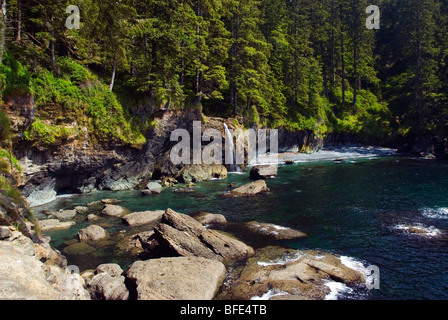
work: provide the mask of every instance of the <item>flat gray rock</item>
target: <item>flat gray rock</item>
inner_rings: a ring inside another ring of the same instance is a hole
[[[170,258],[154,259],[134,262],[131,266],[125,273],[127,279],[134,290],[130,294],[131,299],[144,300],[212,300],[221,285],[226,273],[225,265],[218,261],[195,257],[176,257]]]

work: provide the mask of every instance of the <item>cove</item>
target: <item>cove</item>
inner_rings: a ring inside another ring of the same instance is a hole
[[[377,290],[362,289],[339,293],[338,299],[448,299],[448,276],[446,269],[448,258],[447,236],[448,224],[448,179],[448,163],[429,160],[391,156],[375,158],[369,155],[367,157],[349,156],[342,163],[327,159],[280,166],[277,179],[266,180],[271,192],[268,196],[250,199],[219,197],[222,193],[227,192],[229,184],[241,185],[250,181],[248,172],[229,175],[227,179],[197,183],[194,193],[175,193],[173,188],[165,188],[161,194],[150,197],[141,197],[138,191],[114,192],[99,192],[95,194],[62,198],[39,209],[55,210],[71,207],[104,198],[115,198],[125,201],[121,204],[130,211],[163,210],[169,207],[179,212],[190,214],[200,210],[224,215],[230,223],[225,229],[256,249],[270,245],[278,245],[301,250],[322,250],[347,257],[365,266],[376,265],[380,271],[381,288]],[[78,265],[82,270],[96,267],[100,263],[117,262],[125,269],[136,257],[120,250],[112,237],[110,242],[90,253],[78,255],[67,255],[70,264]],[[267,222],[304,231],[308,234],[308,238],[295,240],[272,240],[247,234],[238,228],[238,223],[249,221]],[[49,232],[54,246],[63,252],[69,241],[73,240],[78,230],[88,224],[82,218],[69,230]],[[108,232],[114,235],[131,231],[118,220],[111,219],[103,222],[108,223]],[[417,233],[403,226],[416,226],[424,230],[439,232]]]

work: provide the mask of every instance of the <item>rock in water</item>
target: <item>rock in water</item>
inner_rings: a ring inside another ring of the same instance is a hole
[[[126,212],[126,208],[125,210],[123,207],[117,205],[107,204],[106,205],[102,211],[101,212],[102,215],[104,215],[112,217],[119,217],[123,216]]]
[[[157,211],[152,211],[136,212],[129,214],[124,217],[123,216],[123,220],[127,225],[132,226],[138,226],[151,223],[160,220],[163,215],[166,212],[162,210],[155,210]]]
[[[140,300],[211,300],[215,295],[221,285],[226,273],[225,267],[221,262],[197,257],[176,257],[170,258],[154,259],[134,262],[131,266],[125,273],[130,291],[130,298]]]
[[[276,299],[313,300],[323,300],[331,292],[327,284],[330,281],[336,281],[345,286],[351,286],[365,283],[366,279],[365,274],[359,270],[355,270],[348,267],[342,262],[341,258],[328,253],[321,253],[313,251],[305,251],[285,249],[278,247],[267,247],[258,251],[256,255],[248,260],[238,279],[233,283],[230,290],[233,299],[246,300],[256,297],[260,297],[270,293],[275,296],[275,293],[282,293],[274,298]]]
[[[68,220],[72,219],[76,216],[77,212],[76,210],[61,210],[58,212],[53,213],[53,216],[60,220]]]
[[[250,172],[250,178],[254,180],[265,179],[273,178],[277,177],[278,173],[278,166],[276,165],[259,165],[252,167],[252,168]]]
[[[265,181],[263,180],[257,180],[257,181],[244,185],[238,188],[234,189],[229,192],[224,194],[224,196],[237,197],[243,197],[259,195],[266,194],[270,192],[270,190],[267,186]]]
[[[78,232],[78,237],[80,241],[96,241],[104,239],[108,237],[108,233],[101,227],[96,225],[91,225],[86,228],[82,229]]]
[[[41,231],[46,232],[46,231],[68,229],[74,225],[76,223],[72,221],[68,221],[62,222],[57,219],[47,219],[45,220],[41,220],[40,219],[39,224],[41,228]]]
[[[307,234],[301,231],[289,228],[267,223],[261,223],[254,221],[245,223],[245,225],[250,231],[266,236],[273,237],[274,239],[281,240],[294,239],[299,238],[303,238],[307,237]]]
[[[160,194],[162,190],[162,185],[156,182],[151,182],[147,184],[147,188],[141,192],[145,195],[156,194]]]
[[[210,230],[206,228],[199,222],[190,216],[178,213],[168,208],[162,218],[161,224],[154,230],[154,237],[161,248],[168,252],[172,252],[177,255],[203,257],[223,261],[242,259],[250,256],[254,253],[253,248],[236,239],[214,230]]]
[[[200,211],[193,217],[203,225],[222,225],[227,223],[227,221],[224,215],[220,214],[214,214]]]

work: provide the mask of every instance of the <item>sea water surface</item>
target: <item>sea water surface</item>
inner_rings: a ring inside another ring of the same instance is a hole
[[[229,190],[229,183],[240,185],[250,182],[249,173],[229,174],[227,179],[197,183],[195,193],[174,193],[172,188],[167,188],[159,195],[142,197],[138,191],[112,192],[99,192],[89,195],[62,197],[42,207],[36,208],[38,212],[44,209],[52,211],[82,205],[97,199],[114,198],[123,200],[122,206],[132,211],[156,210],[169,208],[187,214],[200,210],[223,214],[232,225],[228,230],[255,248],[274,244],[299,249],[316,249],[344,256],[353,263],[378,266],[380,273],[380,289],[361,293],[339,290],[338,299],[448,299],[448,162],[394,156],[391,152],[370,153],[347,151],[335,156],[339,161],[330,158],[296,159],[293,165],[280,165],[278,177],[266,181],[272,192],[266,196],[247,198],[229,198],[220,196]],[[115,240],[130,230],[118,218],[108,218],[100,221],[112,235],[111,239],[92,253],[81,255],[66,255],[70,264],[78,265],[81,270],[92,269],[101,263],[115,262],[125,268],[137,258],[125,253],[117,247]],[[262,238],[250,238],[236,227],[238,222],[245,222],[254,220],[293,228],[306,232],[310,237],[297,240],[270,242]],[[61,251],[76,238],[77,231],[88,225],[84,216],[78,218],[76,225],[69,230],[48,232],[52,239],[52,244]],[[410,224],[428,232],[423,234],[410,233],[407,228]]]

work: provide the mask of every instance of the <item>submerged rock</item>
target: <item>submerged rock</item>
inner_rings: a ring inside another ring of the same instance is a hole
[[[221,285],[226,273],[225,267],[221,262],[197,257],[177,257],[171,258],[154,259],[134,262],[125,273],[129,289],[132,288],[130,294],[131,299],[144,300],[211,300],[215,295]]]
[[[89,245],[83,242],[78,242],[80,243],[75,243],[68,246],[63,249],[63,251],[65,254],[74,255],[81,255],[90,253],[95,251],[96,249]]]
[[[200,222],[189,216],[175,212],[168,208],[162,218],[161,224],[154,230],[154,237],[160,248],[177,255],[189,257],[193,256],[202,257],[221,261],[234,260],[250,257],[254,253],[253,249],[242,242],[218,231],[206,229]]]
[[[267,186],[265,181],[263,180],[257,180],[257,181],[250,183],[249,183],[238,188],[234,189],[229,192],[224,194],[224,196],[237,197],[243,197],[259,195],[266,194],[270,192],[270,190]]]

